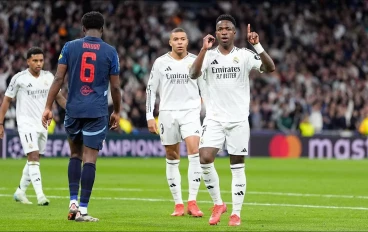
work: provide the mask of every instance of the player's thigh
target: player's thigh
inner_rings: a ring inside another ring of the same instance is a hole
[[[180,132],[182,137],[185,141],[187,149],[188,154],[193,154],[198,153],[199,145],[199,141],[201,132],[200,117],[199,110],[192,110],[185,113],[183,111],[180,121],[179,120]]]
[[[182,141],[181,134],[180,136],[179,124],[178,124],[176,119],[175,112],[169,111],[160,111],[158,119],[159,123],[159,132],[161,141],[163,145],[171,145],[176,144]]]
[[[96,150],[101,150],[103,145],[104,140],[105,140],[108,128],[108,116],[102,116],[104,117],[94,118],[86,118],[82,128],[83,142],[85,146]]]
[[[208,147],[213,148],[222,149],[225,141],[225,133],[223,125],[220,122],[205,118],[202,127],[202,132],[199,145],[199,149]]]
[[[227,148],[229,154],[234,155],[248,155],[248,146],[250,134],[250,130],[248,121],[243,121],[241,122],[231,123],[227,123],[226,130],[226,150]]]
[[[43,155],[45,154],[46,146],[47,142],[48,134],[47,132],[39,132],[37,133],[38,137],[38,140],[39,154]]]
[[[38,136],[36,132],[19,132],[19,135],[24,153],[26,155],[30,153],[35,151],[39,151],[38,138]]]
[[[65,116],[64,125],[65,131],[69,140],[74,142],[79,143],[82,141],[83,141],[82,135],[82,131],[84,122],[84,119],[82,118],[73,118],[66,114]]]

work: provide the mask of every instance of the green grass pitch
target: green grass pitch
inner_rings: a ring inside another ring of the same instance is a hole
[[[29,187],[27,194],[34,205],[23,205],[14,201],[12,196],[19,182],[25,160],[0,160],[0,174],[1,178],[0,193],[0,230],[7,231],[118,231],[368,231],[368,160],[355,161],[292,159],[250,158],[246,160],[247,190],[242,212],[242,226],[232,228],[227,225],[231,211],[231,175],[228,158],[217,158],[215,164],[220,177],[220,183],[223,199],[228,205],[228,212],[223,215],[218,226],[210,226],[208,222],[212,201],[202,181],[197,200],[200,208],[205,214],[203,218],[193,218],[187,215],[183,217],[171,217],[174,206],[167,184],[165,174],[165,158],[98,158],[96,179],[88,212],[101,220],[96,223],[79,223],[67,220],[68,202],[68,191],[67,174],[68,158],[49,158],[41,160],[41,169],[44,191],[51,201],[50,206],[38,207],[33,187]],[[187,170],[188,160],[183,157],[180,166],[182,178],[183,199],[186,200],[188,196]]]

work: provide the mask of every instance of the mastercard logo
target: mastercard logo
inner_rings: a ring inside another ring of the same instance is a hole
[[[275,135],[271,140],[269,147],[269,153],[271,157],[280,158],[297,158],[301,156],[302,148],[301,142],[299,138],[297,136],[291,135]]]

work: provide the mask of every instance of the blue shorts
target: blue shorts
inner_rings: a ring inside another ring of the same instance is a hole
[[[69,139],[73,141],[83,141],[84,145],[93,149],[100,150],[102,149],[103,143],[106,137],[108,126],[108,116],[106,116],[95,118],[73,118],[66,115],[65,117],[64,124],[65,130]]]

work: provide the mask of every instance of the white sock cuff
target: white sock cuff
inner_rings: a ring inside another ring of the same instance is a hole
[[[181,160],[172,160],[166,159],[166,163],[172,165],[179,165],[180,161]]]
[[[241,164],[236,164],[230,165],[230,167],[232,170],[241,169],[245,167],[245,164],[243,163],[239,163]]]
[[[194,154],[188,155],[188,161],[191,162],[199,162],[199,153]]]
[[[207,164],[201,164],[201,168],[210,168],[214,167],[214,163],[211,163]]]
[[[30,165],[36,165],[40,166],[40,162],[36,161],[27,161],[27,164]]]

